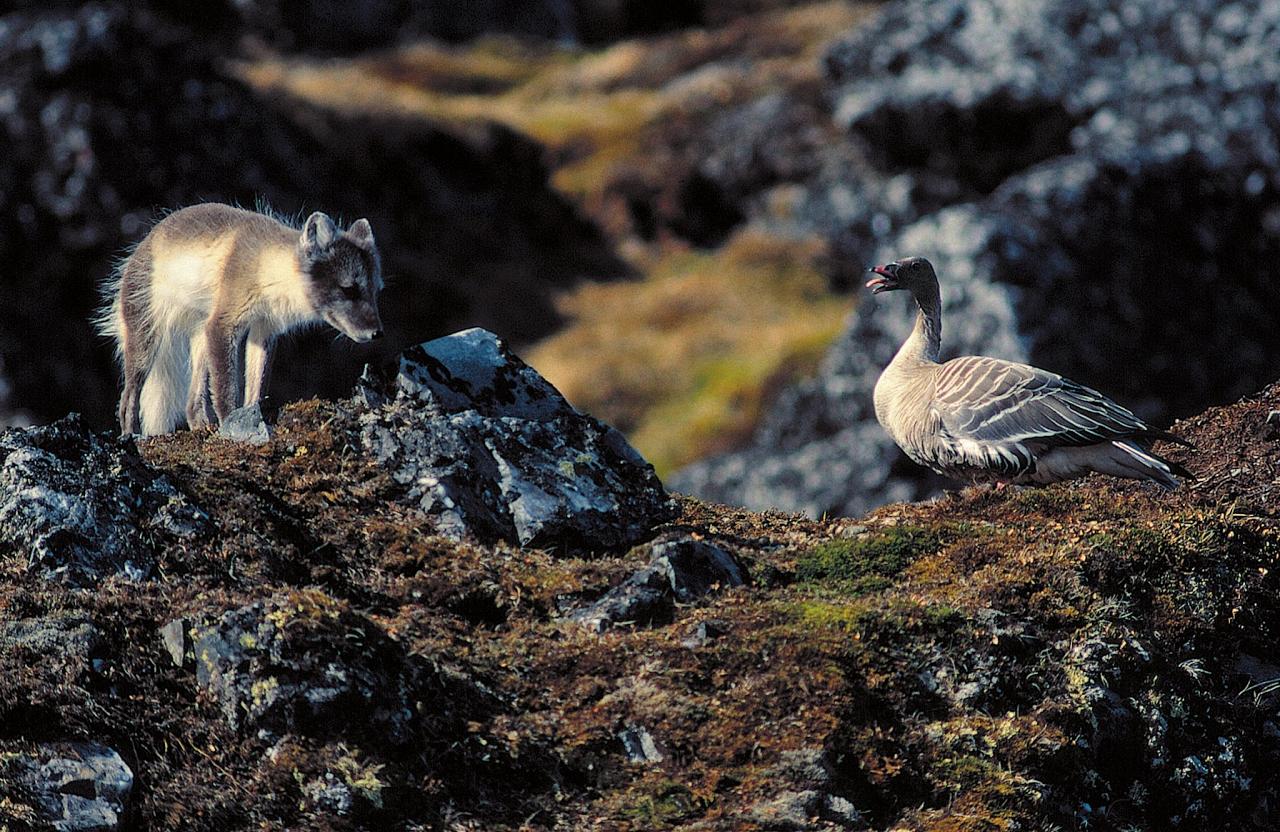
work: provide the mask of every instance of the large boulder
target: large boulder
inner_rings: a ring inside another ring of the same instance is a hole
[[[151,573],[158,549],[167,541],[196,538],[212,529],[208,516],[162,475],[150,468],[140,457],[133,441],[89,430],[75,413],[51,425],[33,428],[10,428],[0,433],[0,554],[16,554],[42,576],[88,587],[116,574],[140,581]]]
[[[1268,382],[1280,354],[1280,284],[1280,144],[1274,130],[1257,129],[1280,107],[1279,8],[1270,3],[1151,2],[1137,5],[1111,0],[1027,4],[1013,0],[945,0],[926,4],[896,4],[832,49],[827,60],[833,115],[859,148],[868,167],[842,196],[835,183],[813,185],[802,202],[812,221],[834,229],[838,249],[860,266],[908,255],[925,255],[937,264],[944,295],[944,356],[974,352],[1032,362],[1100,389],[1157,423],[1235,398]],[[902,459],[873,421],[869,397],[877,376],[910,326],[910,308],[864,298],[815,379],[783,394],[748,449],[680,471],[671,481],[675,489],[755,507],[776,505],[817,514],[858,513],[883,501],[930,494],[939,483]]]
[[[364,447],[405,489],[406,499],[422,507],[440,534],[535,547],[604,550],[626,547],[641,540],[672,514],[672,507],[653,469],[615,429],[574,409],[553,386],[506,348],[505,343],[486,330],[472,329],[414,347],[383,370],[366,372],[358,393],[372,409],[361,418]]]

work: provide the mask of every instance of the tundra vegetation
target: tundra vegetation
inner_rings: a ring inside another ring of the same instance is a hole
[[[1015,828],[1266,828],[1277,819],[1276,637],[1280,634],[1278,386],[1252,397],[1177,425],[1199,449],[1169,453],[1198,469],[1200,480],[1174,494],[1098,478],[1033,490],[965,490],[929,503],[889,505],[860,518],[808,519],[677,498],[676,513],[652,536],[700,540],[730,554],[749,578],[743,586],[718,585],[658,616],[592,630],[573,617],[648,564],[651,543],[620,550],[519,548],[434,537],[398,482],[361,452],[361,405],[312,401],[286,407],[270,439],[258,447],[191,432],[141,442],[141,458],[213,524],[203,533],[165,537],[149,580],[107,576],[91,591],[30,568],[26,551],[7,545],[0,584],[0,754],[12,766],[49,740],[88,740],[117,749],[137,777],[125,815],[134,828],[763,829],[985,830]],[[30,792],[19,777],[0,780],[0,802],[10,830],[35,822]],[[79,649],[41,649],[32,631],[71,640],[76,621],[89,627]],[[161,629],[179,619],[191,637],[174,662]]]

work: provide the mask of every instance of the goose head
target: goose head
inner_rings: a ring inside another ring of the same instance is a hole
[[[927,289],[937,286],[937,280],[932,264],[924,257],[908,257],[883,265],[873,267],[867,271],[875,275],[865,284],[875,295],[886,291],[907,290],[918,297],[923,295]]]

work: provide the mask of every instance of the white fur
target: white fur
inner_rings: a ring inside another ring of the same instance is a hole
[[[146,436],[172,432],[183,421],[190,374],[189,357],[189,338],[175,332],[162,337],[158,345],[154,362],[141,389],[140,403],[141,433]]]
[[[149,308],[156,331],[181,333],[186,336],[173,339],[174,344],[189,342],[191,336],[198,332],[207,320],[212,309],[214,298],[233,240],[229,235],[220,240],[186,246],[154,245],[150,289]]]
[[[157,337],[154,362],[143,386],[140,399],[141,433],[146,436],[171,432],[184,422],[187,401],[194,382],[193,369],[203,369],[203,362],[192,357],[203,358],[203,328],[212,309],[217,287],[233,242],[229,234],[219,239],[177,246],[158,242],[153,246],[151,278],[147,308]]]
[[[171,432],[185,421],[187,404],[192,390],[206,383],[207,369],[204,328],[212,311],[235,236],[229,232],[208,240],[179,242],[154,239],[151,250],[151,278],[145,305],[151,329],[158,339],[154,349],[154,360],[141,390],[139,405],[142,435],[147,436]],[[320,319],[308,299],[305,283],[292,247],[271,244],[261,250],[256,283],[238,306],[247,310],[246,323],[253,335],[246,347],[246,363],[245,402],[258,401],[271,339],[287,331]],[[119,269],[103,290],[112,300],[95,321],[100,332],[114,339],[121,361],[127,332],[120,295],[122,276]]]
[[[304,281],[298,270],[294,253],[290,250],[270,249],[263,252],[259,265],[259,289],[261,302],[255,312],[255,319],[262,322],[273,334],[280,334],[297,326],[316,321],[317,314],[307,295]]]

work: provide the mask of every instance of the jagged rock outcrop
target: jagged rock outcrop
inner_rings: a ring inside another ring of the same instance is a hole
[[[383,372],[369,372],[362,380],[359,395],[373,410],[360,417],[363,445],[373,459],[389,468],[409,499],[430,517],[436,532],[459,539],[467,537],[489,542],[503,540],[525,546],[580,549],[615,549],[636,543],[672,513],[669,501],[653,470],[615,429],[575,410],[552,385],[507,349],[505,343],[486,330],[472,329],[414,347]]]
[[[1280,145],[1273,131],[1257,129],[1280,104],[1280,64],[1270,46],[1280,28],[1280,15],[1271,3],[1152,2],[1138,6],[1108,0],[1038,4],[949,0],[939,3],[890,5],[878,20],[836,45],[827,58],[834,118],[852,134],[869,168],[844,196],[821,183],[810,186],[801,213],[838,229],[838,248],[862,265],[909,255],[927,256],[937,264],[947,307],[944,356],[973,352],[1030,361],[1090,384],[1157,422],[1236,397],[1268,381],[1280,352],[1280,292],[1269,264],[1277,262],[1280,221]],[[814,380],[784,394],[747,450],[698,464],[671,479],[675,489],[757,507],[776,505],[808,512],[854,514],[887,500],[930,494],[937,482],[901,463],[870,415],[870,389],[907,328],[911,311],[859,297],[859,308]]]
[[[24,553],[30,568],[45,577],[89,587],[114,574],[138,580],[148,577],[155,563],[155,554],[165,540],[191,540],[209,530],[208,516],[169,481],[142,461],[132,440],[92,431],[74,414],[48,426],[0,431],[0,547]]]
[[[317,590],[276,594],[249,606],[226,611],[208,626],[193,628],[197,685],[211,694],[228,724],[237,730],[274,737],[290,734],[332,739],[375,732],[387,746],[402,747],[420,737],[423,712],[436,721],[486,699],[480,687],[446,676],[428,662],[408,655],[373,622]]]

